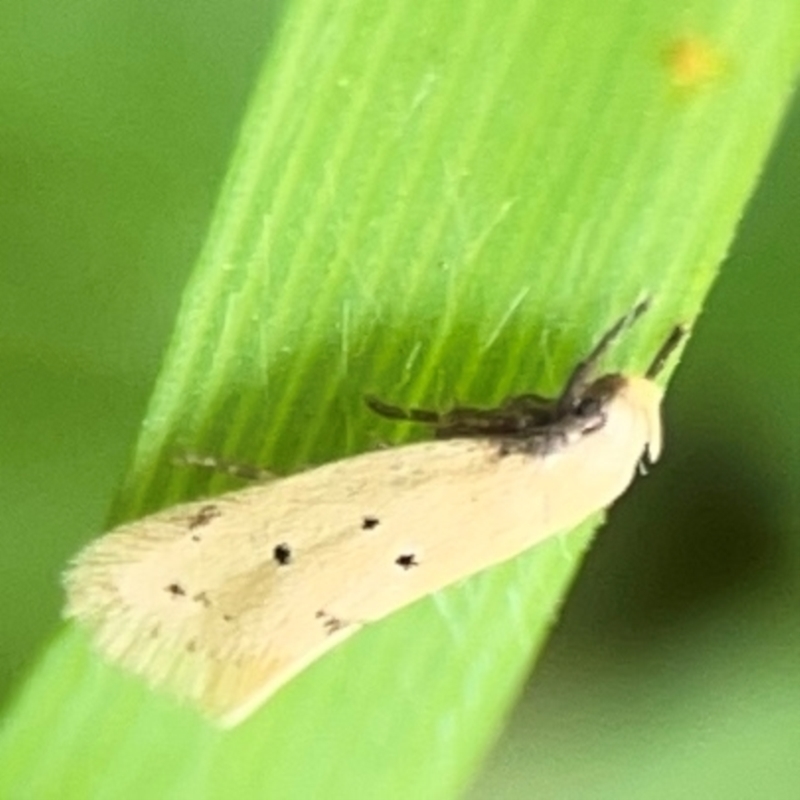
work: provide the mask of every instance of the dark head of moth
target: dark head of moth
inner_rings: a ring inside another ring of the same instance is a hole
[[[404,409],[384,402],[373,396],[366,396],[366,404],[376,413],[387,418],[431,425],[437,439],[468,438],[490,438],[498,441],[500,454],[521,453],[538,454],[551,453],[603,427],[606,420],[606,409],[626,380],[622,374],[613,373],[596,377],[598,363],[624,329],[634,323],[649,307],[649,301],[645,300],[616,322],[600,339],[585,359],[575,365],[558,397],[548,397],[531,393],[510,397],[494,408],[457,407],[443,412],[417,408]],[[644,376],[651,380],[661,371],[667,359],[685,335],[685,328],[677,325],[660,348]]]

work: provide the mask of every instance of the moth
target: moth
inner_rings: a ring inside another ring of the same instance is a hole
[[[84,548],[72,561],[63,578],[67,596],[65,615],[87,628],[96,647],[105,657],[199,707],[225,727],[239,724],[301,670],[364,627],[448,585],[515,556],[551,536],[570,529],[613,502],[628,488],[642,459],[658,460],[663,442],[660,414],[662,391],[653,380],[685,333],[680,325],[672,331],[643,377],[597,373],[598,362],[622,331],[646,311],[645,301],[613,325],[585,358],[574,367],[558,397],[525,394],[509,398],[495,409],[457,407],[443,413],[422,409],[405,410],[368,396],[369,408],[385,417],[429,425],[435,435],[431,441],[369,452],[210,499],[179,505],[117,528]]]

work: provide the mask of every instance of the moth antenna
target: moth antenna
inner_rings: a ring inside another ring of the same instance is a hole
[[[251,481],[264,481],[273,480],[280,476],[272,472],[262,469],[257,466],[226,461],[212,456],[204,456],[192,453],[184,453],[172,457],[171,462],[177,466],[191,466],[206,469]]]
[[[661,372],[666,362],[686,335],[688,331],[687,326],[680,324],[674,327],[667,338],[659,349],[645,374],[645,378],[654,379]]]
[[[618,320],[601,338],[586,358],[579,362],[574,368],[558,401],[558,412],[566,412],[581,393],[588,382],[598,362],[624,329],[631,326],[637,319],[649,309],[650,299],[646,298],[640,302],[629,312]]]
[[[367,406],[375,413],[386,418],[435,425],[441,423],[441,415],[440,413],[424,409],[412,408],[407,410],[400,407],[388,404],[371,395],[365,395],[364,399]]]

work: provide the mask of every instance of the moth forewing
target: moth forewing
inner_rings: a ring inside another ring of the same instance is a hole
[[[74,559],[64,578],[67,595],[65,614],[87,625],[97,646],[110,659],[199,706],[224,724],[236,724],[306,666],[364,626],[470,575],[516,555],[559,532],[566,531],[614,501],[628,487],[646,450],[654,461],[661,451],[660,390],[650,379],[612,375],[588,381],[594,362],[623,327],[619,322],[575,371],[562,396],[551,400],[532,395],[504,402],[496,422],[488,410],[458,409],[443,415],[421,410],[409,414],[375,401],[378,413],[442,424],[443,439],[358,455],[279,480],[163,511],[119,528],[89,545]],[[472,415],[478,415],[479,436],[466,436]]]

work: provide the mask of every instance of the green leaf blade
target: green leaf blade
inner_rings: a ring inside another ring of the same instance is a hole
[[[443,407],[459,400],[488,405],[513,392],[553,390],[601,331],[645,292],[654,296],[654,309],[611,356],[612,367],[643,368],[669,325],[694,317],[723,257],[775,133],[797,68],[798,9],[777,1],[767,16],[753,0],[695,4],[691,20],[666,6],[611,2],[601,12],[584,0],[548,7],[522,1],[504,10],[485,2],[375,5],[363,0],[331,6],[316,0],[298,0],[288,5],[282,32],[265,64],[197,271],[191,281],[125,488],[114,513],[115,521],[222,485],[222,481],[170,467],[169,456],[186,448],[288,471],[421,434],[404,427],[393,429],[369,415],[360,398],[368,390],[397,403]],[[2,739],[0,795],[45,797],[262,797],[452,797],[488,745],[550,626],[592,533],[592,524],[374,625],[303,674],[242,727],[226,734],[98,661],[72,629],[55,641],[10,717]],[[675,57],[675,47],[696,47],[691,64]]]

